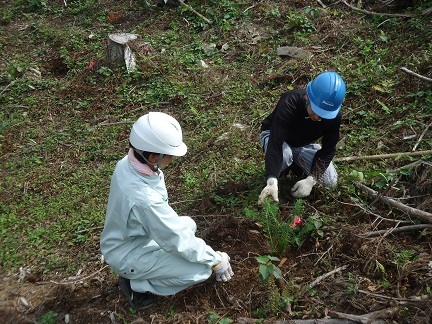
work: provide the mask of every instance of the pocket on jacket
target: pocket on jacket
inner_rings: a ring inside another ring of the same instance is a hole
[[[118,274],[128,279],[132,279],[140,277],[146,272],[153,268],[161,254],[162,250],[158,250],[150,252],[144,254],[130,253],[125,259],[124,265],[119,269]]]

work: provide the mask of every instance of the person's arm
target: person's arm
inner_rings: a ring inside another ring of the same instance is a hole
[[[316,152],[312,163],[311,170],[310,174],[316,179],[320,179],[322,175],[325,171],[333,159],[336,153],[336,146],[339,140],[340,128],[340,121],[335,120],[331,128],[325,132],[322,138],[322,148]]]
[[[199,263],[206,264],[212,268],[216,275],[216,280],[225,282],[230,280],[234,274],[230,264],[230,259],[226,252],[215,251],[201,239],[196,237],[192,228],[183,222],[183,218],[179,217],[175,211],[164,201],[160,201],[151,205],[146,208],[137,208],[135,212],[139,212],[141,216],[143,228],[149,237],[155,241],[164,251],[181,257],[193,263]]]
[[[265,167],[267,180],[266,185],[259,195],[258,201],[258,205],[262,205],[267,197],[271,197],[273,201],[278,202],[278,178],[280,174],[283,157],[282,147],[287,138],[290,131],[295,120],[294,116],[302,96],[288,92],[282,95],[273,113],[272,123],[270,129],[270,133],[265,158]]]
[[[191,262],[198,263],[203,263],[212,267],[218,264],[221,260],[221,256],[209,246],[201,239],[196,237],[192,229],[182,222],[182,218],[178,216],[176,212],[166,202],[162,201],[151,204],[145,208],[135,206],[132,211],[141,221],[142,226],[147,235],[153,240],[165,251],[181,257]]]
[[[297,108],[296,106],[298,103],[297,101],[300,96],[295,96],[289,93],[284,93],[281,97],[276,106],[269,137],[267,149],[265,156],[265,167],[267,179],[273,177],[277,179],[280,174],[283,157],[282,146],[288,136],[291,126],[294,122],[294,114]]]

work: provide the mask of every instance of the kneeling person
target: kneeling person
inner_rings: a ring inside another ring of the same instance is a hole
[[[180,216],[170,207],[162,169],[170,164],[174,156],[182,156],[186,154],[187,148],[183,141],[181,128],[177,120],[166,114],[158,112],[151,112],[139,118],[134,124],[130,134],[130,148],[128,154],[117,163],[111,182],[104,227],[100,241],[100,247],[106,261],[115,273],[119,275],[119,286],[133,308],[140,310],[147,308],[156,301],[156,295],[172,295],[195,284],[205,281],[215,272],[217,281],[229,281],[233,275],[229,256],[223,252],[216,252],[201,239],[194,236],[197,228],[193,219],[187,216]]]
[[[337,185],[337,173],[332,162],[336,152],[336,145],[339,139],[340,126],[342,117],[340,111],[346,92],[346,86],[339,73],[327,71],[320,74],[308,84],[306,89],[296,89],[282,94],[274,110],[263,120],[260,135],[260,140],[265,156],[265,166],[267,182],[258,199],[258,204],[263,204],[265,197],[271,197],[274,201],[278,201],[278,178],[291,167],[301,168],[308,177],[297,182],[291,190],[293,197],[302,198],[309,196],[313,187],[317,182],[321,182],[324,186],[333,187]],[[322,145],[315,143],[320,138]]]

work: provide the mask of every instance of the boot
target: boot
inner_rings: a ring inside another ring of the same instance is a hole
[[[130,306],[138,311],[143,310],[148,308],[156,302],[156,296],[151,293],[147,292],[142,293],[133,291],[130,285],[130,280],[123,277],[119,276],[119,287],[122,292],[127,298]]]

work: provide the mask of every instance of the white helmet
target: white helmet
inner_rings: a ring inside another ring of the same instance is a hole
[[[142,151],[170,155],[177,156],[181,156],[185,155],[187,151],[187,147],[182,140],[182,132],[181,127],[177,120],[171,116],[161,112],[151,112],[139,118],[133,125],[130,135],[130,143],[135,148]]]

